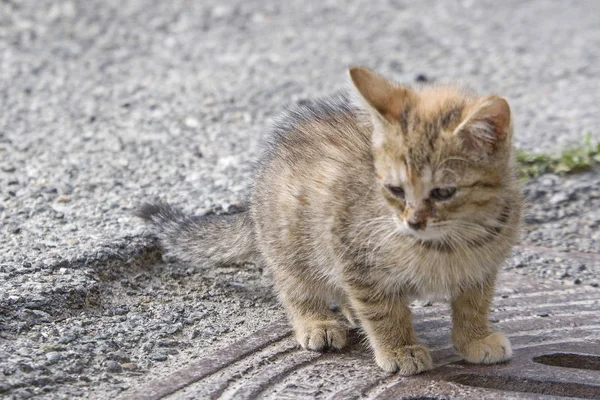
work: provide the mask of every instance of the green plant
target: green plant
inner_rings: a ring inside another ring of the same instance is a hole
[[[516,155],[519,167],[520,176],[525,178],[538,176],[545,173],[567,174],[580,172],[588,170],[594,166],[600,164],[600,142],[593,143],[589,133],[581,145],[568,148],[558,154],[537,154],[529,153],[523,150],[517,150]]]

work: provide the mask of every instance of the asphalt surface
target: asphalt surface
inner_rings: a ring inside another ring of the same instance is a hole
[[[247,197],[252,166],[273,118],[285,107],[312,96],[324,94],[346,84],[348,65],[367,65],[400,82],[461,82],[479,91],[500,93],[508,98],[514,113],[517,146],[532,151],[556,151],[589,135],[600,141],[600,116],[597,106],[600,89],[600,3],[593,0],[568,3],[561,1],[317,1],[100,1],[7,0],[0,2],[0,398],[111,398],[229,343],[283,316],[270,288],[268,273],[257,267],[212,269],[208,266],[186,266],[161,257],[150,234],[130,213],[138,203],[158,196],[196,213],[225,209]],[[566,177],[547,175],[525,183],[529,203],[522,248],[518,249],[506,268],[544,280],[558,280],[569,286],[600,284],[600,176],[597,171]],[[527,250],[527,246],[548,247],[547,258]],[[576,259],[552,251],[577,253]]]

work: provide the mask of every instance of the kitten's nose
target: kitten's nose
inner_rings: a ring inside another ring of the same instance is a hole
[[[428,215],[427,211],[423,209],[413,210],[415,211],[409,209],[408,215],[406,219],[407,224],[411,229],[418,230],[423,230],[426,228]]]

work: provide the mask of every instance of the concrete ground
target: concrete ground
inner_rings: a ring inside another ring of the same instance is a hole
[[[514,111],[517,146],[532,151],[556,151],[589,135],[600,141],[600,114],[597,107],[600,90],[600,3],[596,1],[401,1],[224,1],[92,0],[86,1],[5,0],[0,5],[0,398],[89,398],[108,399],[189,363],[283,317],[270,289],[268,272],[252,266],[241,269],[183,265],[161,256],[149,232],[130,213],[139,202],[158,196],[197,213],[226,208],[247,198],[251,170],[273,118],[285,107],[311,96],[327,93],[345,84],[348,65],[366,65],[407,84],[420,78],[438,82],[459,81],[483,92],[498,92],[508,97]],[[565,177],[547,175],[525,182],[529,202],[522,244],[506,268],[544,281],[556,280],[575,287],[598,286],[600,279],[600,175],[597,171]],[[528,245],[553,249],[544,256],[528,250]],[[575,259],[564,255],[564,251],[579,255]]]

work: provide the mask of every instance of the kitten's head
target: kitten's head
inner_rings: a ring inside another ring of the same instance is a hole
[[[402,230],[423,240],[434,240],[457,235],[474,238],[506,222],[506,198],[514,184],[514,175],[511,159],[511,142],[512,130],[510,109],[506,100],[498,96],[476,97],[455,87],[438,87],[432,86],[415,89],[399,86],[365,68],[352,68],[349,73],[372,123],[372,150],[376,174],[380,189]]]

